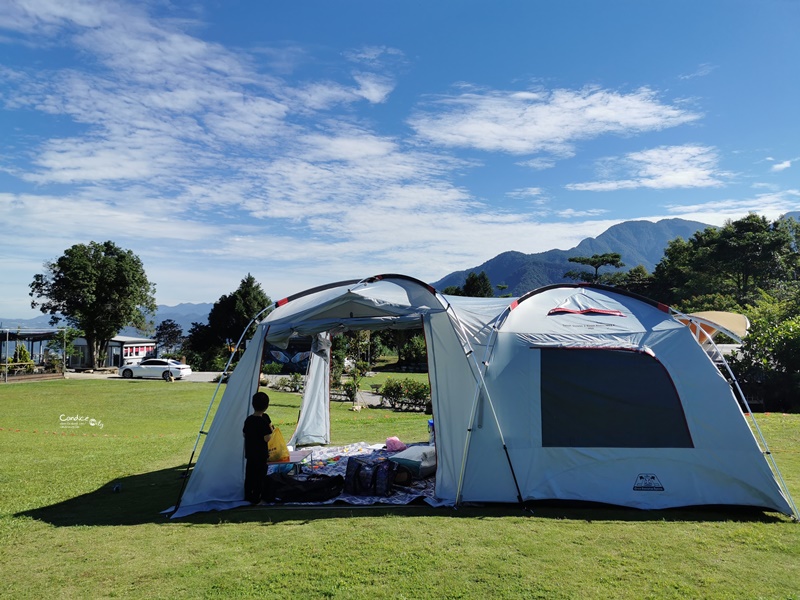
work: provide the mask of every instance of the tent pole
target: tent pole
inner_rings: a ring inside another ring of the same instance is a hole
[[[462,349],[466,349],[465,356],[471,363],[477,376],[476,390],[473,402],[469,426],[467,432],[456,496],[455,507],[460,505],[468,453],[471,442],[471,436],[475,421],[481,389],[485,392],[487,402],[491,410],[500,438],[517,494],[518,501],[522,504],[523,500],[516,475],[505,440],[504,435],[486,384],[481,367],[474,356],[474,351],[468,337],[458,316],[452,311],[452,316],[458,324],[462,341]],[[491,337],[484,354],[483,369],[487,368],[497,334],[497,328],[494,326]],[[451,307],[448,302],[447,310],[450,311]]]
[[[471,443],[471,437],[475,422],[480,394],[482,387],[483,379],[479,376],[476,384],[470,416],[469,424],[467,430],[458,481],[455,504],[455,507],[460,506],[468,454]],[[459,322],[459,326],[461,330],[461,335],[465,340],[462,344],[462,349],[465,349],[465,354],[468,361],[473,352],[471,346],[455,313],[453,313],[453,317]],[[483,364],[485,365],[487,361],[489,353],[489,347],[492,345],[496,331],[493,329],[491,339],[484,353],[484,357]]]

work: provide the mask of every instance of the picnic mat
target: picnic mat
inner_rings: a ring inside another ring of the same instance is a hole
[[[312,451],[310,463],[304,463],[301,475],[318,474],[334,476],[338,475],[345,476],[348,458],[352,456],[374,460],[387,459],[397,452],[388,452],[383,444],[369,445],[365,441],[353,444],[337,447],[315,446],[302,448]],[[343,502],[354,505],[369,505],[378,504],[401,505],[409,504],[419,499],[433,498],[434,492],[435,476],[419,480],[413,480],[409,486],[393,486],[392,493],[388,496],[355,496],[343,492],[338,496],[325,502],[305,503],[283,503],[286,504],[309,505],[331,504],[335,502]],[[279,465],[270,467],[270,473],[283,468]]]

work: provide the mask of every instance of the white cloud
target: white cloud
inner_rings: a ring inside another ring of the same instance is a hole
[[[394,87],[394,83],[390,78],[368,73],[363,74],[355,74],[354,78],[359,87],[356,93],[370,102],[375,104],[385,102]]]
[[[543,170],[553,168],[557,162],[554,159],[550,158],[539,157],[524,161],[517,162],[516,165],[527,167],[536,170]]]
[[[791,160],[787,160],[776,164],[771,167],[771,170],[775,172],[779,172],[787,169],[791,167],[792,166],[792,162]]]
[[[259,46],[250,51],[261,57],[265,57],[270,68],[277,73],[283,75],[288,75],[294,71],[299,65],[307,63],[311,58],[305,48],[292,44],[281,47]]]
[[[521,188],[510,191],[506,195],[513,198],[526,198],[537,197],[541,196],[543,192],[542,188],[536,187],[528,187],[526,188]]]
[[[712,72],[718,67],[709,63],[701,63],[694,72],[688,74],[680,75],[678,79],[686,80],[693,79],[699,77],[704,77],[708,75]]]
[[[753,197],[738,199],[732,198],[692,204],[671,204],[666,206],[671,217],[678,217],[702,222],[714,225],[721,225],[727,220],[735,220],[753,212],[771,219],[775,219],[788,212],[800,210],[800,189],[790,189],[777,192],[759,194]]]
[[[74,183],[97,182],[105,180],[129,180],[152,179],[170,174],[177,168],[187,165],[186,155],[173,138],[150,134],[140,131],[126,138],[116,137],[103,139],[81,138],[56,139],[49,141],[35,160],[35,164],[40,167],[40,171],[31,173],[23,178],[38,183]]]
[[[367,65],[374,68],[383,66],[388,62],[395,62],[404,60],[404,53],[399,49],[386,46],[366,46],[358,49],[345,52],[344,54],[347,59],[353,62]]]
[[[714,148],[688,144],[680,146],[664,146],[628,154],[622,159],[607,159],[597,164],[604,173],[604,180],[592,182],[567,184],[566,188],[573,191],[611,191],[642,188],[657,189],[717,187],[722,185],[728,175],[718,169],[718,157]],[[618,173],[622,174],[622,178],[611,178]]]
[[[99,5],[95,3],[81,0],[36,0],[32,1],[16,0],[6,0],[0,14],[0,28],[23,33],[39,33],[47,35],[62,27],[72,24],[82,27],[93,28],[99,27],[107,21],[108,11],[124,11],[124,7],[116,3],[110,2]]]
[[[577,210],[572,208],[556,211],[556,213],[559,217],[568,219],[575,218],[595,217],[607,213],[608,211],[604,209],[591,209]]]
[[[579,90],[558,89],[538,92],[509,92],[505,91],[467,92],[432,102],[427,110],[419,112],[408,121],[421,138],[435,144],[448,147],[462,147],[516,154],[546,153],[558,157],[572,156],[577,142],[609,134],[624,135],[661,130],[696,121],[700,115],[672,105],[663,104],[652,89],[643,88],[627,94],[598,88],[586,88]]]

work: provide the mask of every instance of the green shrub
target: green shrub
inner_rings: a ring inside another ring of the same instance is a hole
[[[427,362],[427,349],[424,336],[420,335],[415,335],[408,340],[401,348],[399,354],[399,360],[404,363],[411,364],[415,364]]]
[[[407,378],[403,380],[404,393],[405,397],[412,401],[419,403],[429,398],[430,394],[430,388],[429,384],[411,379]]]
[[[347,396],[349,401],[355,402],[358,390],[358,385],[353,381],[347,381],[342,384],[342,388]]]
[[[404,395],[404,388],[403,381],[389,377],[388,377],[381,389],[380,392],[384,399],[392,403],[400,400]]]
[[[800,407],[798,399],[800,395],[800,316],[789,314],[785,303],[771,301],[767,299],[751,310],[750,315],[751,327],[740,348],[740,352],[729,357],[729,362],[737,378],[748,390],[757,389],[763,398],[765,411],[797,411]]]
[[[63,360],[62,356],[51,356],[47,362],[47,366],[48,370],[55,372],[62,372],[64,367]]]
[[[354,370],[356,376],[361,377],[370,370],[370,364],[366,361],[360,360],[355,363]]]
[[[15,349],[13,357],[13,362],[24,363],[31,362],[31,356],[27,348],[24,344],[17,343]]]
[[[303,388],[303,376],[299,373],[294,372],[288,377],[281,377],[272,385],[276,389],[282,390],[281,389],[293,392],[300,392]]]
[[[303,377],[299,372],[295,372],[290,375],[289,381],[290,379],[290,387],[291,391],[297,392],[302,390],[303,386]]]
[[[261,371],[263,374],[274,375],[280,374],[282,372],[283,364],[276,362],[272,362],[270,363],[266,363],[262,365]]]

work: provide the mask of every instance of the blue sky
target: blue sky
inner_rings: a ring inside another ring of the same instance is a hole
[[[635,2],[443,1],[223,1],[3,0],[0,9],[0,316],[32,318],[27,284],[71,244],[110,240],[140,255],[160,304],[215,301],[251,272],[273,299],[329,281],[397,271],[432,282],[455,270],[471,268],[508,249],[529,253],[571,247],[623,220],[680,217],[717,225],[754,211],[772,218],[800,208],[800,3],[791,0]]]

